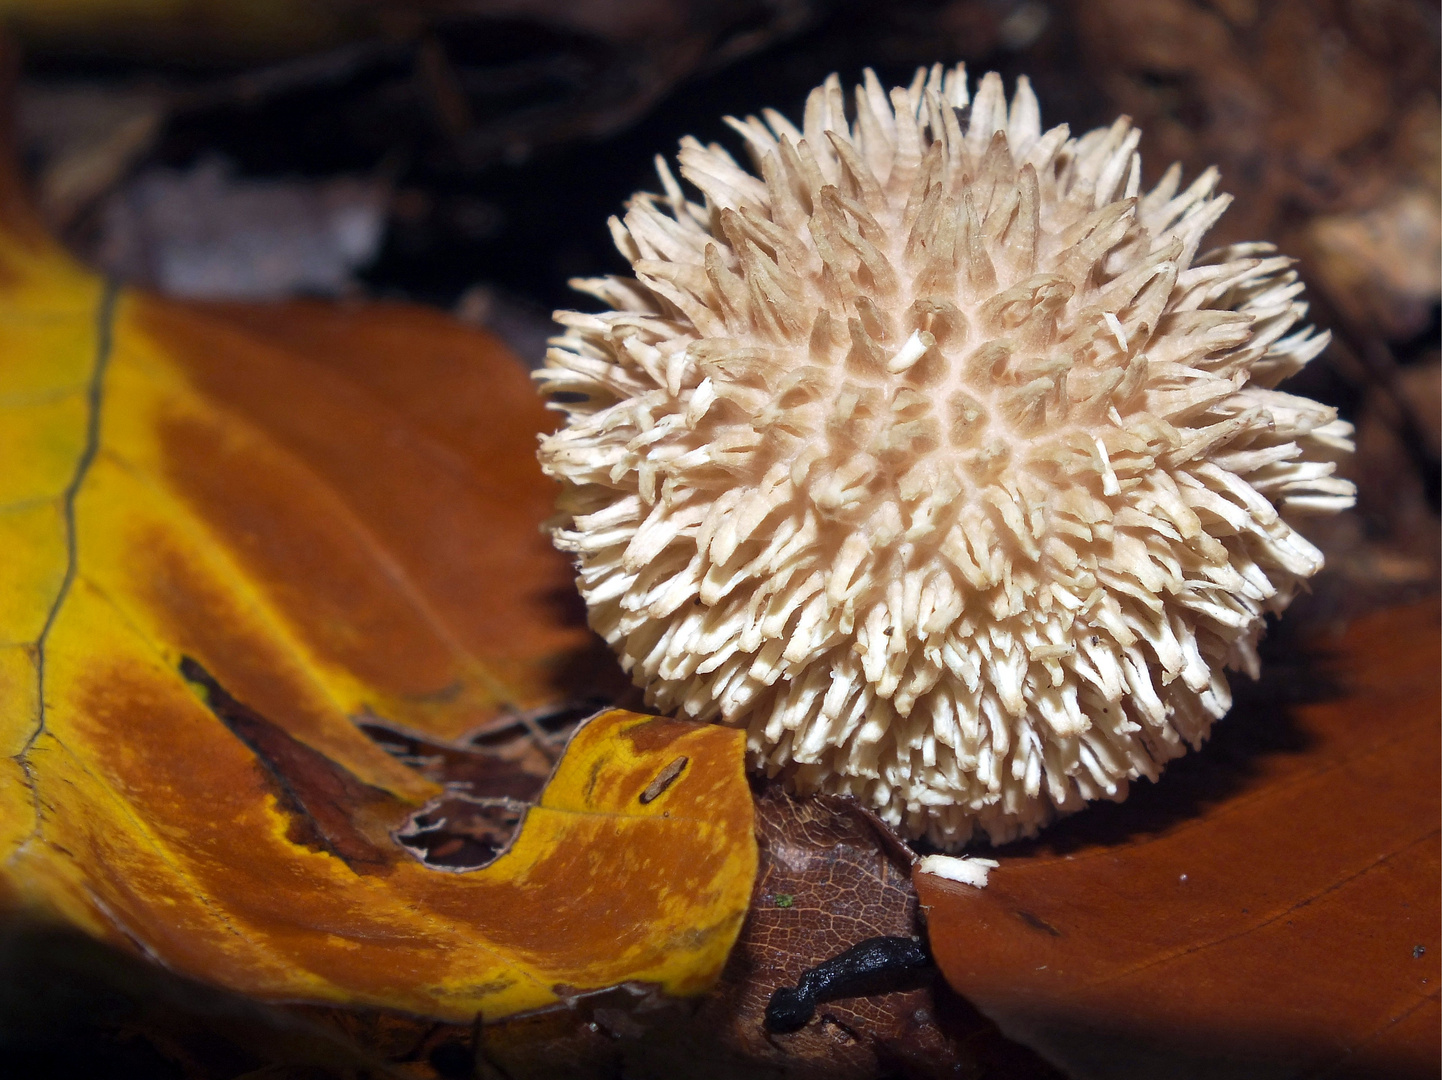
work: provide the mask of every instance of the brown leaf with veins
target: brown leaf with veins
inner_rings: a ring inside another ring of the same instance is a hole
[[[797,799],[770,785],[757,798],[758,830],[763,854],[750,915],[714,997],[703,1005],[702,1013],[753,1060],[798,1075],[872,1077],[888,1062],[902,1063],[913,1076],[951,1075],[954,1066],[966,1060],[958,1040],[943,1033],[936,1022],[938,1009],[930,982],[913,989],[871,997],[849,998],[820,1004],[813,1022],[794,1034],[767,1035],[761,1022],[772,990],[796,983],[807,970],[869,937],[920,935],[917,898],[909,883],[909,863],[888,850],[882,829],[846,800],[835,798]]]
[[[575,1011],[517,1019],[482,1032],[482,1058],[512,1080],[624,1076],[644,1080],[674,1077],[681,1061],[688,1078],[786,1077],[790,1080],[870,1080],[874,1078],[1006,1077],[1010,1080],[1051,1080],[1058,1074],[1028,1050],[1008,1041],[938,979],[923,980],[907,990],[821,1002],[811,1023],[795,1034],[768,1034],[762,1021],[771,992],[796,983],[802,973],[867,938],[919,934],[918,903],[909,880],[907,850],[874,819],[843,798],[793,798],[773,783],[758,787],[756,805],[760,863],[751,909],[718,987],[701,1000],[665,1008],[618,993],[579,1002]]]

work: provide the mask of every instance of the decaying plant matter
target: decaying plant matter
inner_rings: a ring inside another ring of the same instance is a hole
[[[1064,126],[1042,131],[1036,99],[1023,79],[1009,104],[995,73],[970,97],[964,70],[936,67],[888,93],[869,72],[850,118],[836,77],[810,94],[800,129],[775,112],[731,123],[745,137],[758,177],[720,148],[683,140],[680,172],[705,198],[693,202],[658,160],[665,195],[638,194],[612,232],[636,274],[578,283],[612,310],[558,315],[566,327],[538,378],[567,423],[541,444],[542,467],[564,484],[554,541],[577,557],[591,621],[658,708],[747,727],[754,760],[798,788],[853,794],[910,835],[957,847],[978,830],[997,841],[1032,832],[1056,812],[1126,794],[1127,783],[1200,743],[1231,703],[1224,668],[1255,671],[1264,615],[1282,610],[1323,557],[1291,524],[1298,515],[1350,506],[1352,485],[1331,475],[1352,430],[1329,408],[1274,388],[1325,348],[1327,337],[1295,326],[1305,313],[1295,272],[1266,244],[1239,245],[1198,256],[1200,241],[1228,204],[1211,169],[1182,191],[1177,167],[1143,195],[1137,133],[1125,118],[1073,140]]]

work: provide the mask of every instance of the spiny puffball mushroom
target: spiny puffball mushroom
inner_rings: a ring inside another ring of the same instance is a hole
[[[754,173],[719,146],[681,141],[680,173],[705,199],[693,202],[658,157],[663,195],[637,193],[611,231],[635,275],[573,282],[612,309],[596,315],[566,311],[539,380],[565,424],[540,444],[542,468],[563,484],[553,541],[576,558],[590,621],[658,709],[745,727],[754,761],[798,790],[851,794],[906,833],[954,850],[976,832],[1004,842],[1097,798],[1123,799],[1129,783],[1200,743],[1231,703],[1224,667],[1256,673],[1264,614],[1283,610],[1323,556],[1289,524],[1296,515],[1349,507],[1354,488],[1332,473],[1352,431],[1329,407],[1273,389],[1325,348],[1327,335],[1294,328],[1306,311],[1290,261],[1262,243],[1197,254],[1200,241],[1230,202],[1210,169],[1181,191],[1177,165],[1143,195],[1136,129],[1125,119],[1073,139],[1065,126],[1041,130],[1037,100],[1024,77],[1009,104],[994,72],[969,97],[965,69],[935,67],[888,93],[868,70],[850,121],[837,77],[810,93],[800,130],[777,112],[727,122],[745,139]]]

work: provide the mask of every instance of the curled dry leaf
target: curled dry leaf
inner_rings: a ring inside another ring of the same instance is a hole
[[[760,861],[750,911],[718,986],[702,998],[658,1008],[631,995],[598,997],[579,1003],[577,1011],[520,1018],[486,1028],[481,1037],[481,1059],[512,1080],[627,1076],[642,1080],[669,1080],[683,1061],[687,1077],[721,1080],[786,1077],[790,1080],[870,1080],[878,1076],[917,1078],[1003,1076],[1016,1080],[1055,1080],[1057,1074],[1032,1052],[1002,1037],[994,1026],[929,973],[914,972],[839,998],[823,997],[809,1023],[792,1034],[769,1033],[763,1021],[772,994],[863,941],[885,935],[900,943],[921,932],[916,895],[907,876],[911,853],[883,825],[844,798],[797,799],[771,783],[758,789],[755,812]]]
[[[751,805],[738,733],[611,711],[579,731],[507,853],[477,873],[440,873],[404,850],[390,835],[443,788],[369,739],[355,721],[386,721],[444,740],[555,697],[567,666],[588,639],[563,601],[570,573],[536,531],[549,499],[530,452],[541,418],[520,367],[491,340],[419,308],[189,307],[115,289],[75,267],[26,219],[8,182],[0,184],[0,586],[0,904],[65,922],[184,973],[252,995],[394,1009],[451,1020],[504,1014],[632,980],[684,995],[714,981],[743,918],[756,868]],[[639,798],[680,757],[687,762],[661,793]]]
[[[1157,789],[1138,791],[1127,805],[1097,809],[1062,824],[1040,841],[1003,851],[985,891],[916,875],[935,957],[952,985],[1012,1037],[1028,1043],[1074,1076],[1104,1078],[1145,1075],[1294,1077],[1307,1076],[1435,1076],[1439,1054],[1438,607],[1432,602],[1360,619],[1332,649],[1346,692],[1282,715],[1277,701],[1240,709],[1219,727],[1211,747]]]
[[[758,1068],[766,1066],[788,1075],[868,1078],[880,1074],[889,1062],[909,1076],[949,1076],[970,1059],[961,1039],[939,1025],[931,978],[900,980],[891,993],[843,998],[819,1004],[812,1022],[794,1034],[769,1035],[762,1020],[773,991],[798,984],[804,973],[865,939],[881,936],[904,937],[920,934],[916,894],[909,884],[906,860],[887,850],[883,830],[848,801],[837,798],[795,799],[771,785],[757,797],[757,816],[763,856],[750,916],[718,990],[701,1005],[709,1023]]]

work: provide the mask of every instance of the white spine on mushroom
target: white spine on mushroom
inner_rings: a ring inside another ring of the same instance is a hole
[[[920,872],[981,889],[987,887],[990,870],[998,869],[1000,865],[996,860],[966,856],[957,857],[943,854],[929,854],[917,860],[915,868]]]
[[[1125,119],[1072,140],[1064,126],[1042,132],[1036,100],[1024,78],[1009,105],[994,73],[969,101],[964,70],[935,68],[888,94],[868,71],[849,123],[836,77],[810,94],[801,130],[775,112],[730,123],[747,140],[754,175],[718,146],[683,140],[680,172],[705,198],[692,202],[658,157],[664,195],[637,194],[611,232],[636,274],[575,283],[614,309],[600,314],[566,313],[539,380],[566,424],[541,442],[540,462],[563,486],[553,540],[576,557],[591,621],[657,708],[747,727],[753,760],[799,789],[852,794],[906,832],[954,849],[977,831],[1003,842],[1098,797],[1124,798],[1128,783],[1199,743],[1230,705],[1225,667],[1255,672],[1264,613],[1282,610],[1323,557],[1287,520],[1352,504],[1353,486],[1332,474],[1352,430],[1329,407],[1273,389],[1324,349],[1328,337],[1294,327],[1306,312],[1290,262],[1258,243],[1197,255],[1200,240],[1228,204],[1211,169],[1180,192],[1177,166],[1142,195],[1136,132]]]

